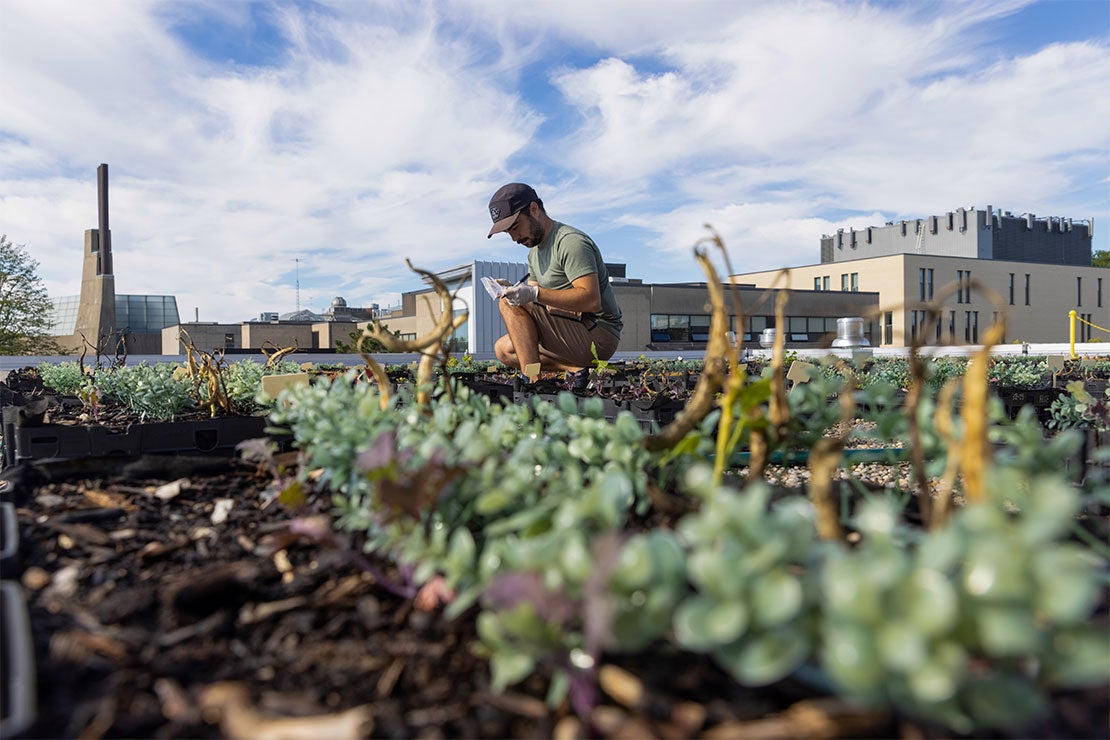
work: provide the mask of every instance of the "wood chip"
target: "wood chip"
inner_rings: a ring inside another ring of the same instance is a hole
[[[215,501],[213,512],[211,516],[211,520],[214,525],[220,524],[226,521],[230,512],[234,505],[234,499],[228,498],[223,498]]]
[[[185,723],[195,723],[199,718],[199,713],[189,694],[179,682],[173,679],[163,677],[155,680],[153,687],[159,699],[163,715],[171,721]]]
[[[405,666],[405,661],[401,658],[396,658],[382,674],[377,683],[376,690],[378,698],[385,698],[390,696]]]
[[[250,738],[254,740],[319,740],[324,737],[333,740],[354,740],[369,736],[372,731],[372,714],[369,706],[364,705],[333,714],[284,718],[269,718],[264,716],[251,704],[247,690],[241,683],[219,682],[206,687],[201,693],[199,703],[205,717],[218,719],[221,731],[229,738]]]
[[[50,574],[42,568],[37,566],[30,566],[24,572],[21,580],[23,585],[28,589],[32,591],[38,591],[49,585],[51,578]]]
[[[152,541],[143,546],[138,554],[138,559],[143,560],[161,556],[187,545],[189,541],[188,538],[182,535],[177,535],[173,541],[165,542]]]
[[[705,722],[707,715],[707,711],[704,705],[690,701],[678,701],[671,707],[671,722],[681,730],[683,735],[692,735],[700,731]]]
[[[239,625],[246,625],[263,621],[273,616],[299,608],[307,604],[309,600],[303,596],[296,596],[284,600],[244,605],[239,611]]]
[[[286,550],[282,549],[274,552],[272,559],[276,567],[281,574],[283,583],[290,583],[295,577],[293,565],[290,561]]]
[[[184,490],[188,483],[188,479],[182,478],[157,487],[153,492],[153,496],[163,501],[168,501],[178,496]]]
[[[543,719],[549,715],[550,711],[545,702],[537,698],[513,692],[504,692],[499,694],[485,693],[475,698],[500,709],[518,715],[535,719]]]
[[[50,641],[50,652],[53,657],[72,660],[87,660],[90,655],[98,655],[109,658],[115,661],[122,661],[128,654],[127,647],[123,643],[113,639],[102,633],[93,633],[82,630],[72,630],[65,632],[59,632],[52,635]]]
[[[82,492],[85,498],[91,503],[101,508],[118,508],[128,512],[136,511],[137,507],[128,497],[99,489],[84,489]]]
[[[601,666],[598,672],[598,682],[603,691],[614,700],[628,708],[635,708],[641,705],[644,698],[644,690],[643,683],[635,676],[629,672],[615,665],[607,664]]]
[[[594,708],[590,717],[590,722],[604,737],[611,737],[624,725],[628,718],[628,713],[618,707],[607,705],[601,705]]]
[[[582,723],[577,718],[572,715],[568,715],[559,720],[554,729],[553,734],[553,740],[584,740],[587,736],[583,729]]]

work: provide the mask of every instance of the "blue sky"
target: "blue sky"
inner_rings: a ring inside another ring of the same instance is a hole
[[[502,235],[487,241],[489,195],[506,181],[533,183],[553,217],[591,233],[609,261],[628,263],[628,275],[652,282],[702,280],[691,250],[709,222],[722,234],[737,272],[816,263],[822,234],[972,207],[1096,220],[1094,249],[1110,246],[1110,0],[848,2],[797,0],[595,0],[525,3],[490,0],[321,0],[317,2],[252,2],[229,0],[0,0],[0,232],[29,249],[51,296],[78,294],[84,229],[97,227],[96,167],[109,163],[117,291],[176,295],[183,319],[234,322],[299,306],[322,310],[338,295],[352,305],[390,305],[421,283],[404,262],[435,271],[478,259],[524,261],[524,250]]]

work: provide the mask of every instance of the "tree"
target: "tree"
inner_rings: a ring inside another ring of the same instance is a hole
[[[6,235],[0,235],[0,355],[60,354],[62,350],[51,335],[51,314],[53,306],[37,273],[39,263],[31,258],[24,245],[13,245]]]
[[[1092,266],[1101,267],[1110,267],[1110,250],[1096,250],[1092,255]]]

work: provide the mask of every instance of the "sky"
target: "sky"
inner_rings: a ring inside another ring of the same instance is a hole
[[[656,283],[705,280],[692,252],[710,224],[724,239],[733,274],[818,263],[821,235],[974,207],[1096,221],[1093,249],[1110,249],[1110,0],[872,0],[566,0],[526,3],[497,0],[103,0],[0,0],[0,231],[39,262],[38,273],[51,297],[79,294],[85,229],[97,228],[97,166],[108,163],[116,293],[175,295],[182,320],[240,322],[267,311],[324,310],[340,295],[352,306],[391,306],[424,284],[406,265],[436,271],[479,260],[524,262],[526,250],[501,233],[488,240],[488,198],[502,184],[517,180],[533,184],[551,216],[591,234],[608,262],[626,262],[628,277]]]

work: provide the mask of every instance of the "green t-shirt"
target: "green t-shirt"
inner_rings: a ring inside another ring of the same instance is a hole
[[[598,323],[619,338],[623,327],[622,315],[611,286],[607,269],[597,246],[588,235],[572,227],[556,222],[544,242],[528,252],[529,277],[545,289],[560,290],[570,288],[574,280],[589,274],[596,274],[601,296],[601,310],[593,315]]]

